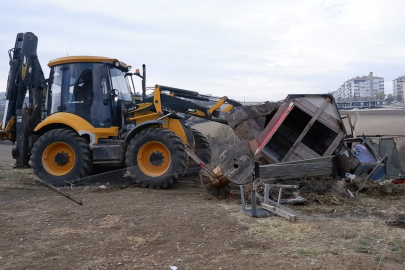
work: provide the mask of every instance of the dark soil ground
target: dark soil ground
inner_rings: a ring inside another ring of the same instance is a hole
[[[13,170],[10,143],[0,143],[0,269],[177,269],[256,269],[405,269],[405,230],[401,225],[388,221],[405,212],[404,187],[390,185],[370,188],[357,199],[344,198],[335,192],[319,194],[312,190],[301,195],[309,200],[304,206],[291,206],[294,210],[311,216],[293,224],[279,217],[261,218],[251,218],[241,212],[238,194],[219,199],[211,197],[192,178],[186,183],[180,183],[170,190],[152,190],[135,187],[124,188],[108,186],[106,190],[99,190],[97,186],[66,188],[62,189],[85,202],[82,207],[36,183],[28,170]],[[370,121],[370,130],[381,134]],[[360,125],[360,132],[369,132],[365,126]],[[403,126],[396,123],[395,128],[400,128],[403,135]],[[391,132],[384,126],[385,134]],[[400,122],[405,118],[398,116]]]
[[[241,214],[238,195],[234,195],[220,199],[212,198],[190,178],[188,183],[182,183],[169,190],[154,190],[132,187],[124,189],[109,187],[105,190],[99,190],[96,186],[68,188],[63,189],[84,202],[84,206],[80,206],[34,182],[29,170],[16,171],[4,166],[1,170],[0,191],[0,269],[170,269],[175,266],[179,269],[376,269],[405,269],[405,228],[389,226],[384,222],[390,216],[404,211],[405,196],[394,192],[387,194],[364,194],[357,200],[348,200],[332,194],[320,195],[313,193],[302,194],[310,200],[305,206],[294,206],[295,210],[312,215],[316,214],[317,219],[302,220],[295,224],[278,217],[258,219]],[[318,219],[323,216],[331,219]]]

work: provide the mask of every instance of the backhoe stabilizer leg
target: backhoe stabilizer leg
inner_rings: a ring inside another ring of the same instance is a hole
[[[29,160],[28,155],[29,150],[28,143],[29,131],[27,126],[28,118],[27,114],[23,114],[21,109],[18,108],[16,118],[16,147],[12,149],[12,154],[14,159],[16,159],[15,168],[25,168],[29,167],[28,160]]]

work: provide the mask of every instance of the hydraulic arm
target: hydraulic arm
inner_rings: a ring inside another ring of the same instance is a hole
[[[2,121],[0,136],[2,140],[7,140],[16,141],[16,132],[14,123],[16,122],[17,110],[22,109],[25,102],[28,115],[31,119],[32,124],[38,123],[40,119],[41,107],[44,103],[45,96],[42,90],[46,88],[45,78],[37,56],[37,48],[38,38],[32,33],[28,32],[26,33],[18,33],[14,48],[9,50],[10,64],[6,93],[6,103],[4,115]],[[25,98],[28,90],[28,104],[26,104]],[[37,119],[32,119],[33,116]]]
[[[17,165],[26,166],[28,163],[27,153],[29,152],[22,149],[28,147],[28,139],[30,131],[41,121],[41,114],[44,108],[46,92],[46,83],[44,75],[37,56],[37,48],[38,38],[32,32],[18,33],[14,48],[9,50],[10,63],[6,93],[6,102],[4,114],[1,124],[0,135],[0,140],[9,140],[13,142],[17,141],[17,147],[12,153],[17,156]],[[28,101],[26,97],[28,91]]]
[[[125,109],[129,113],[134,113],[154,109],[156,114],[162,116],[167,112],[186,114],[209,120],[227,124],[227,122],[222,113],[224,112],[228,112],[233,108],[242,106],[242,104],[226,97],[215,97],[206,95],[202,95],[195,91],[186,90],[182,89],[159,85],[156,85],[155,87],[153,96],[145,99],[140,103],[130,105]],[[139,116],[136,115],[128,120],[132,121],[144,116]],[[222,105],[227,106],[221,110]]]

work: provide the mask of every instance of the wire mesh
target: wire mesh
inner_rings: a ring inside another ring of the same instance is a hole
[[[123,168],[119,169],[115,168],[110,168],[103,172],[102,173],[94,172],[89,176],[77,179],[66,180],[66,185],[71,185],[75,186],[84,185],[126,185],[135,184],[136,176],[132,174],[133,168]]]
[[[367,141],[377,154],[382,158],[387,157],[386,166],[386,179],[399,178],[405,177],[405,136],[379,136],[377,137],[370,137]]]
[[[127,167],[123,168],[117,167],[109,167],[97,165],[94,167],[91,175],[81,178],[70,179],[59,185],[60,186],[81,186],[85,185],[88,186],[98,186],[102,185],[111,186],[127,186],[142,183],[146,187],[150,186],[154,187],[154,177],[141,173],[142,170],[137,166]],[[181,182],[186,182],[195,183],[195,179],[199,174],[200,168],[195,166],[189,167],[184,175],[178,175],[175,169],[172,174],[168,173],[163,170],[159,170],[166,179],[173,179],[175,183],[177,178]],[[161,163],[155,160],[156,165]],[[159,189],[159,185],[155,187]],[[155,179],[159,178],[157,175]],[[166,186],[162,186],[164,189]]]

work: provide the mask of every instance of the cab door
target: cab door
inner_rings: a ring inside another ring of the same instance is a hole
[[[90,112],[93,126],[106,128],[111,127],[112,123],[112,115],[110,94],[110,89],[108,77],[108,73],[106,65],[100,63],[98,64],[94,64],[93,74],[94,76],[94,95],[92,107]]]

